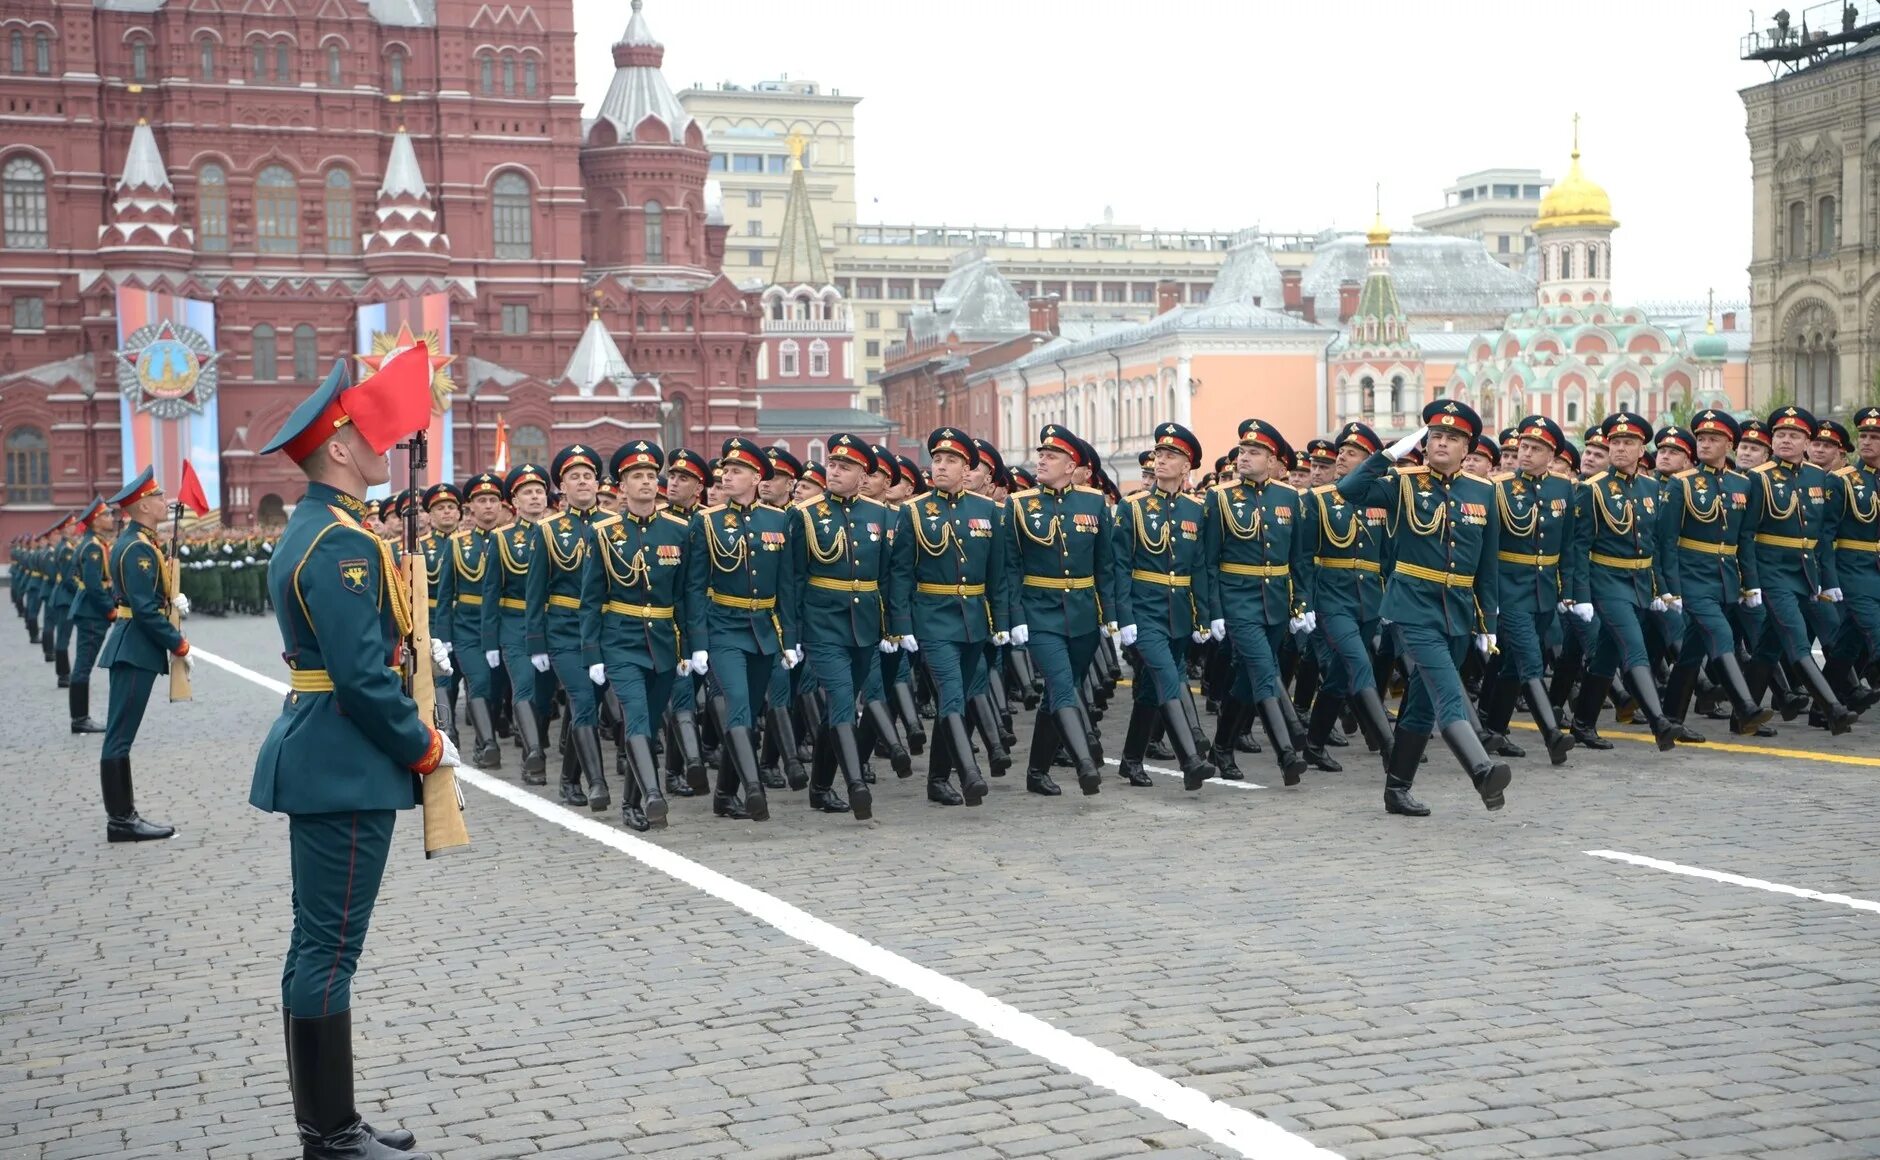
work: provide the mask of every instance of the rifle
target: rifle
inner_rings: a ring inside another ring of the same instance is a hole
[[[404,671],[407,690],[417,705],[421,720],[435,727],[435,685],[432,675],[431,639],[429,628],[429,576],[425,557],[417,548],[417,521],[415,510],[407,519],[404,530],[405,552],[405,580],[410,597],[412,629],[407,644]],[[424,847],[426,859],[469,845],[470,840],[464,818],[463,801],[453,767],[441,765],[422,779]],[[405,445],[409,461],[408,493],[415,499],[428,451],[427,434],[421,429]]]
[[[182,618],[174,603],[174,597],[180,593],[180,519],[184,504],[177,502],[172,505],[173,522],[171,550],[164,566],[165,582],[169,596],[167,616],[172,626],[180,632]],[[172,662],[169,666],[169,699],[172,703],[193,700],[192,684],[186,665]]]

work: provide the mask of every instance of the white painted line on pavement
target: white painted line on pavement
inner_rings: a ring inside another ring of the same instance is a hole
[[[1605,850],[1593,850],[1584,852],[1594,857],[1627,863],[1677,874],[1843,906],[1872,913],[1880,913],[1880,902],[1857,898],[1842,894],[1822,892],[1725,872],[1711,870],[1629,853]]]
[[[1214,1142],[1255,1160],[1342,1160],[1341,1156],[1248,1111],[1224,1103],[1023,1012],[998,999],[846,931],[783,900],[735,880],[679,854],[551,802],[523,788],[467,766],[457,769],[461,781],[556,825],[622,853],[682,883],[729,904],[817,950],[905,990],[987,1032],[1208,1137]],[[290,686],[192,645],[191,655],[283,696]]]
[[[1267,788],[1266,786],[1248,781],[1233,781],[1214,776],[1202,784],[1240,790],[1257,790]],[[1171,778],[1180,779],[1184,777],[1180,770],[1144,764],[1143,768],[1145,772]],[[1115,758],[1105,758],[1106,766],[1120,766],[1120,760]]]

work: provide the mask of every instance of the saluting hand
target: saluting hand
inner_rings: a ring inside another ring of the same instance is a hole
[[[1386,449],[1386,454],[1393,460],[1401,460],[1424,440],[1428,431],[1428,426],[1418,428],[1409,434],[1403,437]]]

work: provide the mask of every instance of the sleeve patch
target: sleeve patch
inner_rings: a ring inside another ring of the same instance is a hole
[[[338,565],[341,582],[346,591],[356,594],[365,594],[367,590],[367,582],[369,574],[369,561],[364,558],[341,560]]]

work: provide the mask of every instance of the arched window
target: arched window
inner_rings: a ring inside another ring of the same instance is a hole
[[[355,250],[354,196],[352,179],[346,171],[336,168],[328,172],[325,185],[326,248],[329,254],[340,255],[352,254]]]
[[[293,83],[296,71],[293,64],[293,47],[290,43],[283,41],[275,45],[275,82],[280,85]]]
[[[538,68],[537,61],[532,57],[525,57],[523,62],[524,94],[531,97],[537,94],[538,86]]]
[[[319,379],[317,337],[314,327],[304,323],[296,326],[293,335],[293,369],[295,381],[311,382]]]
[[[217,42],[211,37],[205,36],[198,40],[199,80],[210,82],[215,80],[216,70]]]
[[[826,458],[826,447],[823,441],[819,439],[810,439],[806,449],[807,458],[806,462],[824,462]]]
[[[1788,206],[1788,258],[1800,258],[1808,253],[1807,242],[1806,203],[1801,201],[1795,201]]]
[[[294,174],[284,166],[274,165],[263,169],[257,177],[254,201],[256,246],[260,253],[296,254],[299,249],[298,218],[299,214],[297,185]]]
[[[405,93],[406,75],[406,56],[403,50],[394,48],[388,55],[387,60],[388,70],[387,91],[392,94],[401,94]]]
[[[1558,250],[1559,263],[1559,278],[1565,280],[1573,277],[1573,256],[1571,247],[1562,245]]]
[[[276,331],[272,326],[264,323],[256,325],[253,329],[251,339],[251,377],[256,381],[277,381],[278,376]]]
[[[829,357],[828,344],[824,340],[818,339],[812,342],[810,348],[810,375],[823,378],[829,374]]]
[[[22,74],[26,73],[25,34],[21,29],[13,29],[9,37],[9,71],[15,74]]]
[[[35,51],[34,70],[37,75],[50,75],[52,71],[52,38],[49,33],[41,31],[35,34],[34,43]]]
[[[197,245],[199,250],[206,252],[226,252],[229,248],[227,183],[225,173],[219,165],[209,163],[200,171],[197,195]]]
[[[1600,275],[1600,246],[1588,246],[1587,257],[1587,278],[1596,280]]]
[[[251,42],[250,49],[251,56],[250,63],[250,80],[257,84],[265,84],[268,79],[268,56],[266,43],[258,40]]]
[[[495,257],[511,259],[532,257],[532,192],[528,181],[516,172],[506,172],[496,178],[492,190]]]
[[[1419,410],[1411,398],[1403,376],[1398,375],[1392,377],[1392,407],[1394,412],[1401,413]]]
[[[514,96],[516,88],[516,63],[514,55],[506,53],[502,58],[502,76],[503,96]]]
[[[284,501],[278,493],[270,492],[262,496],[257,508],[256,518],[258,523],[265,527],[277,527],[285,523],[286,517]]]
[[[661,440],[667,451],[684,446],[689,438],[688,403],[682,395],[672,398],[661,420]]]
[[[650,263],[663,263],[665,259],[663,208],[657,201],[650,201],[644,204],[644,236],[646,261]]]
[[[149,78],[149,44],[146,40],[139,38],[131,41],[131,80],[140,83],[147,82]]]
[[[799,348],[796,340],[785,340],[779,346],[779,375],[785,377],[796,377],[799,373]]]
[[[531,425],[522,425],[513,429],[510,434],[510,460],[512,466],[531,463],[547,467],[548,461],[548,446],[546,434],[542,428]]]
[[[1822,196],[1817,203],[1817,252],[1824,256],[1831,253],[1837,245],[1837,230],[1836,201],[1833,196]]]
[[[1369,416],[1375,414],[1377,401],[1374,379],[1368,375],[1361,378],[1360,383],[1360,406],[1361,414]]]
[[[10,504],[46,504],[51,500],[49,441],[40,429],[29,427],[15,427],[5,439],[7,497]]]
[[[494,59],[491,53],[485,52],[478,55],[479,92],[483,95],[489,95],[493,92],[494,82]]]
[[[8,160],[0,178],[0,214],[4,214],[4,245],[10,249],[45,249],[49,247],[49,227],[46,171],[33,159],[21,156]]]
[[[343,59],[340,45],[336,43],[329,43],[326,47],[326,79],[328,86],[339,87],[343,81]]]

